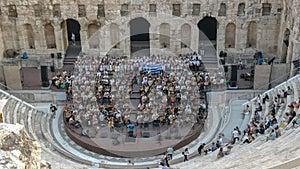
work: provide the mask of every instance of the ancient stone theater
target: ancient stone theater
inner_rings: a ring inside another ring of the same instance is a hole
[[[299,168],[300,164],[299,126],[300,122],[300,77],[299,73],[300,41],[300,0],[165,0],[159,1],[147,0],[0,0],[0,168],[43,169],[57,168],[72,169],[103,168],[121,169],[126,168],[144,169],[149,168],[175,169],[206,168],[267,168],[282,169]]]

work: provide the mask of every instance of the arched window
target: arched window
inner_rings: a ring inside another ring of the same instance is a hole
[[[240,3],[238,6],[238,11],[237,16],[244,16],[245,14],[245,3]]]
[[[119,36],[120,30],[119,32],[119,27],[118,25],[113,23],[113,24],[110,25],[110,33],[111,45],[113,45],[113,48],[119,48]]]
[[[33,30],[31,25],[29,24],[25,24],[24,27],[24,35],[26,46],[24,47],[28,48],[33,49],[35,48],[35,43]]]
[[[228,48],[235,48],[235,43],[236,31],[236,27],[234,23],[230,23],[226,26],[225,41],[225,47]]]
[[[56,48],[56,43],[55,36],[54,27],[49,23],[50,24],[46,24],[44,28],[45,37],[46,41],[46,44],[48,49],[55,48]]]
[[[89,47],[92,49],[97,49],[99,46],[99,35],[98,31],[99,27],[97,24],[89,24],[88,27],[88,37]]]
[[[253,21],[251,21],[248,27],[247,40],[247,47],[254,47],[255,49],[257,42],[257,23]]]
[[[263,3],[262,6],[262,16],[269,16],[271,13],[271,4],[269,3]]]
[[[218,14],[220,16],[226,16],[226,12],[227,8],[225,3],[221,3],[220,6],[220,8]]]
[[[190,47],[191,39],[191,26],[188,24],[184,24],[183,26],[182,24],[181,31],[181,48],[183,48]]]
[[[164,23],[160,25],[159,31],[159,35],[160,47],[163,48],[170,48],[170,25],[166,23]]]

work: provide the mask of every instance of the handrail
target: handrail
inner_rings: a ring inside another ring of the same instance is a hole
[[[4,94],[17,101],[18,102],[19,102],[26,105],[27,106],[33,109],[36,109],[36,107],[26,102],[11,94],[5,91],[0,89],[0,92]]]
[[[278,80],[283,79],[281,78],[286,76],[286,81],[289,77],[290,72],[287,73],[286,73],[282,75],[281,75],[277,78],[263,85],[259,88],[256,90],[260,90],[264,89],[264,87],[268,86],[274,82],[276,82]],[[291,70],[293,71],[296,69]]]
[[[15,90],[2,83],[0,83],[0,86],[2,86],[8,89],[9,90]]]
[[[265,93],[263,94],[268,93],[274,89],[276,89],[280,87],[281,86],[283,85],[281,84],[287,83],[293,80],[298,77],[300,77],[300,75],[296,75],[286,81],[281,83],[277,85],[271,89],[268,90],[262,93]],[[253,101],[257,98],[255,97],[250,100],[248,101]],[[244,105],[248,104],[246,103],[244,104],[242,105]]]

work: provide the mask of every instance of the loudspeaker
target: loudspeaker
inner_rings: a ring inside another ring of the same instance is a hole
[[[230,87],[237,87],[237,82],[235,81],[231,81],[230,83]]]
[[[43,81],[42,83],[42,87],[48,87],[50,85],[48,81]]]
[[[51,58],[54,58],[55,57],[53,52],[52,54],[51,52]]]
[[[55,72],[55,67],[53,66],[50,67],[51,71],[51,72]]]
[[[223,58],[220,59],[221,65],[225,65],[225,59]]]
[[[276,58],[274,56],[268,63],[268,65],[271,65]]]
[[[231,77],[230,81],[232,82],[236,82],[237,80],[237,72],[238,66],[236,65],[231,65]]]
[[[227,73],[228,71],[228,66],[225,66],[224,64],[224,72]]]
[[[294,65],[295,69],[300,68],[300,60],[299,59],[297,60],[292,61]]]
[[[149,138],[150,136],[150,132],[148,131],[143,131],[142,133],[142,137],[145,138]]]
[[[62,53],[57,53],[57,57],[58,59],[62,59]]]
[[[47,66],[41,66],[41,74],[42,86],[44,87],[48,87],[49,86],[48,73]]]

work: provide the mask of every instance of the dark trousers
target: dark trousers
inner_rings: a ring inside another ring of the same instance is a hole
[[[184,162],[187,161],[188,161],[187,155],[184,155]]]
[[[234,137],[232,144],[235,144],[236,140],[239,141],[239,138],[237,136],[235,139]]]
[[[167,167],[171,167],[170,166],[168,162],[168,159],[165,159],[165,164]]]

